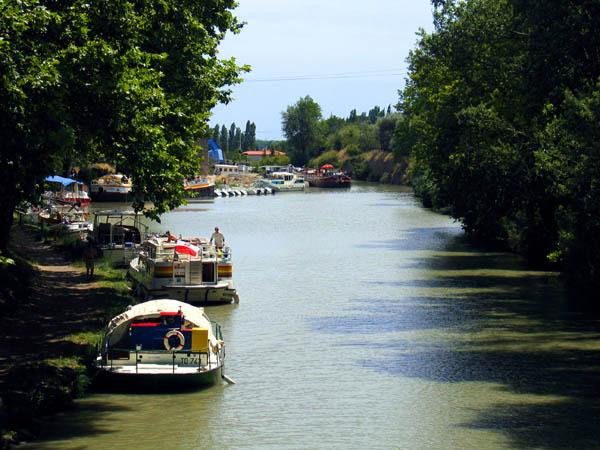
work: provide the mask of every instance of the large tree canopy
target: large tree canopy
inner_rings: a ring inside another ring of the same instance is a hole
[[[305,164],[312,157],[316,154],[320,136],[319,129],[319,122],[321,118],[321,107],[308,95],[299,99],[297,103],[288,107],[286,111],[282,113],[282,128],[290,146],[291,156],[291,160],[293,164],[301,166]]]
[[[182,203],[182,180],[198,172],[201,158],[196,144],[199,138],[206,135],[209,112],[218,102],[228,102],[230,93],[225,87],[240,81],[239,73],[248,68],[237,66],[234,59],[220,60],[217,55],[217,47],[227,31],[237,33],[241,27],[231,11],[236,5],[235,0],[166,0],[148,1],[102,0],[91,2],[80,0],[59,2],[48,0],[2,0],[0,4],[0,140],[2,147],[0,165],[0,248],[5,247],[14,209],[20,201],[36,199],[45,176],[63,172],[71,165],[104,158],[114,162],[132,179],[136,196],[135,208],[141,209],[144,201],[154,204],[150,214],[155,216]]]
[[[600,1],[567,2],[559,0],[433,0],[435,29],[432,34],[422,33],[417,47],[410,55],[409,79],[398,106],[406,119],[396,130],[395,142],[402,142],[414,158],[414,180],[416,191],[435,206],[448,207],[454,217],[460,219],[470,236],[487,240],[501,239],[532,259],[562,262],[567,272],[578,279],[600,284],[600,223],[598,193],[600,167],[598,130],[600,87]]]

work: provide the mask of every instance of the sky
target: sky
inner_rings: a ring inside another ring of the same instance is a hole
[[[232,87],[234,99],[228,105],[217,105],[209,123],[229,126],[233,121],[243,131],[247,120],[256,123],[256,139],[282,139],[281,113],[303,96],[310,95],[321,107],[324,118],[334,115],[347,117],[352,108],[364,113],[376,105],[386,108],[398,102],[398,90],[403,87],[407,69],[406,58],[417,42],[417,32],[421,27],[427,31],[433,30],[431,0],[240,0],[234,14],[246,24],[238,35],[228,34],[220,45],[219,58],[235,57],[238,64],[250,64],[252,71],[243,75],[245,82]]]

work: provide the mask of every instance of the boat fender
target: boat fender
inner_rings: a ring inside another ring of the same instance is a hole
[[[184,348],[185,342],[185,337],[180,331],[176,330],[169,330],[165,335],[163,341],[164,346],[167,351],[177,350],[178,351]],[[178,337],[179,345],[171,347],[168,339],[174,336]]]

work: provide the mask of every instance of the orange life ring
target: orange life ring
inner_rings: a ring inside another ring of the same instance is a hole
[[[179,331],[177,330],[169,330],[165,335],[163,339],[163,343],[166,350],[168,351],[177,350],[177,351],[182,350],[185,344],[185,338],[183,334]],[[169,338],[174,336],[178,336],[177,337],[179,340],[179,345],[175,347],[171,347],[170,343],[169,342]]]

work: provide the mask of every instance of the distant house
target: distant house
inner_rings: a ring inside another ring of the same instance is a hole
[[[240,173],[237,165],[219,164],[215,164],[214,167],[215,171],[215,175],[228,174],[236,174]]]
[[[263,149],[261,150],[249,150],[242,153],[242,154],[247,156],[249,160],[258,161],[265,157],[278,156],[286,156],[286,153],[281,151],[268,149]]]

